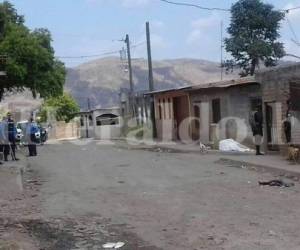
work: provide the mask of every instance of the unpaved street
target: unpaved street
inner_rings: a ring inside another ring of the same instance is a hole
[[[273,179],[274,175],[258,173],[236,166],[214,163],[221,157],[216,155],[183,154],[163,152],[154,152],[143,150],[131,150],[123,145],[98,145],[95,141],[85,145],[80,141],[76,144],[68,142],[58,145],[46,145],[39,149],[40,157],[28,160],[30,171],[39,182],[37,196],[32,198],[33,207],[31,218],[26,217],[21,224],[30,235],[30,239],[39,243],[41,249],[101,249],[103,243],[113,241],[122,241],[126,243],[123,249],[134,250],[151,250],[162,249],[166,250],[227,249],[245,250],[264,249],[276,250],[289,249],[300,249],[300,226],[299,222],[300,214],[299,184],[289,188],[267,187],[260,187],[257,181]]]

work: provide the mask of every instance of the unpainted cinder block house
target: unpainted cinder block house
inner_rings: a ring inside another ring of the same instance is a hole
[[[289,115],[291,122],[291,144],[298,146],[300,145],[300,70],[300,63],[299,63],[267,69],[261,71],[256,74],[256,80],[261,83],[262,89],[262,95],[264,119],[264,146],[266,150],[270,150],[279,151],[281,148],[284,152],[287,144],[283,123]]]
[[[155,116],[158,139],[162,140],[189,141],[200,141],[205,144],[215,143],[222,139],[230,138],[237,139],[242,138],[242,142],[252,144],[252,137],[249,122],[249,118],[251,113],[258,104],[261,103],[261,91],[260,84],[253,78],[241,78],[234,80],[217,82],[199,85],[153,92],[149,93],[154,96],[155,106]],[[238,127],[244,127],[240,131]]]

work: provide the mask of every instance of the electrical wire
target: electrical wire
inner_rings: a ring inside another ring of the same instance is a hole
[[[167,0],[161,0],[159,1],[164,2],[166,3],[175,5],[182,6],[192,7],[204,10],[215,11],[213,10],[222,11],[230,11],[230,9],[219,8],[215,7],[211,8],[198,5],[199,4],[186,3],[182,2],[178,2]]]
[[[159,1],[170,4],[180,6],[192,7],[197,8],[202,10],[215,11],[221,11],[228,12],[232,11],[230,9],[215,7],[205,7],[197,4],[182,2],[167,0],[159,0]],[[287,13],[291,11],[292,11],[300,9],[300,6],[295,6],[297,7],[294,7],[286,9],[280,9],[279,11]]]
[[[83,59],[88,58],[99,57],[109,55],[119,54],[120,52],[120,50],[116,50],[114,51],[110,51],[97,54],[88,55],[72,56],[56,56],[56,58],[61,59]],[[146,41],[142,41],[142,42],[132,45],[131,48],[136,48],[146,43]]]
[[[99,57],[107,55],[111,55],[120,53],[120,50],[116,50],[116,51],[105,52],[100,54],[89,55],[73,56],[56,56],[56,58],[61,59],[81,59],[88,58]]]
[[[296,10],[300,9],[300,6],[295,6],[297,7],[293,7],[288,9],[283,10],[283,11],[288,12],[295,10]]]
[[[296,43],[299,44],[300,42],[296,33],[290,20],[288,17],[289,16],[286,16],[286,20],[288,24],[288,26],[290,30],[294,37]]]

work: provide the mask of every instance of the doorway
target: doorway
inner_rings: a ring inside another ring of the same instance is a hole
[[[174,97],[174,133],[175,140],[183,140],[188,139],[189,135],[189,127],[187,124],[183,123],[184,120],[189,117],[189,104],[188,97],[186,96],[182,96],[178,97]]]
[[[194,103],[193,107],[194,115],[193,129],[192,138],[195,141],[199,141],[200,139],[200,130],[201,126],[200,122],[201,114],[200,107],[201,103]]]
[[[276,134],[279,132],[275,124],[276,120],[275,113],[276,107],[276,103],[274,102],[269,102],[265,103],[265,112],[266,130],[266,134],[267,140],[268,150],[273,151],[278,151],[279,149],[278,143],[276,138],[277,138],[278,135]]]

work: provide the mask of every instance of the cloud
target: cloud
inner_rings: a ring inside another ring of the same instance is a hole
[[[216,31],[220,29],[219,27],[220,25],[221,18],[218,14],[214,13],[209,16],[204,18],[200,18],[191,22],[191,27],[192,29],[188,36],[186,40],[189,45],[196,44],[203,40],[208,38],[209,36],[209,32],[214,30]]]

